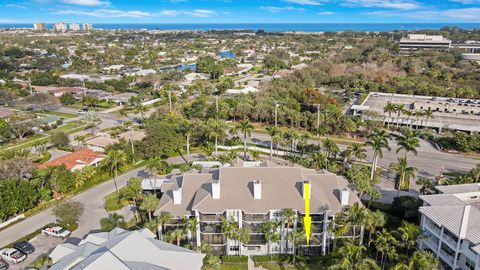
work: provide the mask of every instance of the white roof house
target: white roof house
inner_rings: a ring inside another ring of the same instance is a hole
[[[420,242],[420,248],[430,250],[438,256],[443,264],[447,265],[453,269],[479,269],[480,263],[480,183],[445,186],[438,186],[437,189],[441,194],[419,196],[425,203],[419,210],[422,215],[421,227],[427,237]]]
[[[255,93],[259,91],[258,89],[252,86],[246,86],[245,88],[241,89],[227,89],[226,92],[228,94],[242,94]]]
[[[187,81],[191,82],[197,80],[209,80],[210,78],[211,77],[207,74],[203,73],[190,73],[184,76],[184,80]]]
[[[104,269],[127,270],[182,270],[187,269],[200,270],[203,264],[204,254],[196,252],[154,239],[155,235],[147,229],[135,231],[128,231],[117,228],[109,232],[105,232],[90,234],[76,246],[69,244],[61,244],[56,247],[50,255],[53,263],[51,270],[91,270]]]

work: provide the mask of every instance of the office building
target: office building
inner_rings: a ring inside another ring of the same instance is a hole
[[[421,249],[432,251],[439,259],[444,269],[457,269],[480,270],[480,184],[479,183],[469,184],[446,186],[437,186],[437,189],[441,194],[420,196],[424,204],[419,210],[422,215],[421,220],[421,227],[426,237],[418,242]]]
[[[124,270],[155,269],[184,270],[188,269],[195,270],[200,270],[203,264],[203,260],[205,254],[194,252],[188,249],[157,240],[152,232],[147,229],[135,231],[128,231],[117,228],[109,232],[91,233],[77,245],[66,243],[60,244],[51,252],[49,256],[52,260],[53,265],[48,269],[53,270],[86,270],[109,269]]]
[[[66,31],[67,29],[67,24],[63,22],[57,22],[59,23],[55,23],[54,26],[54,30],[57,31]]]
[[[88,23],[84,23],[83,26],[83,30],[88,31],[94,30],[93,29],[93,28],[92,24]]]
[[[76,23],[73,23],[69,24],[69,30],[74,31],[79,31],[80,29],[80,25]]]
[[[42,31],[47,30],[46,23],[34,23],[34,29],[37,30]]]
[[[245,162],[239,160],[231,167],[223,167],[206,171],[188,173],[165,180],[161,185],[162,196],[154,215],[160,216],[162,212],[169,212],[175,218],[166,224],[165,235],[170,228],[174,230],[184,217],[196,219],[198,223],[195,233],[188,238],[191,245],[199,246],[203,243],[211,244],[213,254],[238,255],[265,255],[271,253],[293,252],[293,243],[287,240],[288,233],[297,229],[302,224],[305,213],[305,190],[310,190],[310,215],[312,219],[312,234],[308,246],[305,241],[301,244],[296,246],[296,250],[305,255],[319,255],[326,254],[333,237],[327,230],[329,223],[333,222],[335,214],[339,213],[344,208],[360,202],[359,198],[349,186],[346,179],[326,171],[318,172],[314,170],[297,167],[283,167],[275,166],[269,162],[257,163]],[[292,208],[297,218],[287,230],[287,225],[276,228],[281,237],[279,243],[269,243],[265,238],[262,227],[267,221],[281,221],[283,209]],[[232,239],[226,239],[222,233],[221,226],[222,219],[233,220],[238,223],[238,228],[248,227],[252,231],[249,243],[241,243]],[[305,189],[307,184],[311,189]]]
[[[408,50],[425,49],[450,49],[452,41],[443,37],[444,36],[436,35],[414,34],[410,34],[405,38],[400,39],[400,49]]]

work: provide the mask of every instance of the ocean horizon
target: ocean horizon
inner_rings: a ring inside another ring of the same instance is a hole
[[[203,31],[216,30],[249,30],[253,31],[262,30],[269,32],[289,32],[293,31],[310,32],[326,32],[349,31],[367,31],[380,32],[400,30],[438,30],[444,27],[456,27],[466,29],[471,29],[480,28],[480,22],[478,23],[229,23],[225,24],[215,23],[200,24],[178,23],[92,23],[95,29],[114,30],[118,29],[133,30],[137,29],[158,30],[199,30]],[[33,23],[1,23],[0,28],[33,28]],[[53,29],[53,23],[47,23],[47,29]]]

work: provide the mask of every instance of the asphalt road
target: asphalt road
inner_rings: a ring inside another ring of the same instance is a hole
[[[85,211],[79,222],[79,227],[71,236],[67,241],[76,242],[92,231],[96,231],[100,230],[100,220],[109,215],[104,206],[103,198],[116,190],[112,179],[71,198],[71,200],[79,201],[84,205]],[[0,231],[0,247],[7,245],[26,235],[35,231],[50,223],[55,222],[55,218],[52,213],[51,209],[47,209],[20,222],[4,230]],[[116,178],[119,187],[123,187],[131,177],[143,177],[146,173],[143,167],[128,172]],[[182,157],[174,157],[167,160],[170,163],[184,163]],[[185,157],[190,161],[200,159],[201,155],[193,154]]]

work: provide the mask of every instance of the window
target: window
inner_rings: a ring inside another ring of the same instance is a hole
[[[467,257],[466,258],[465,266],[469,269],[472,270],[475,270],[475,262],[474,262]]]

